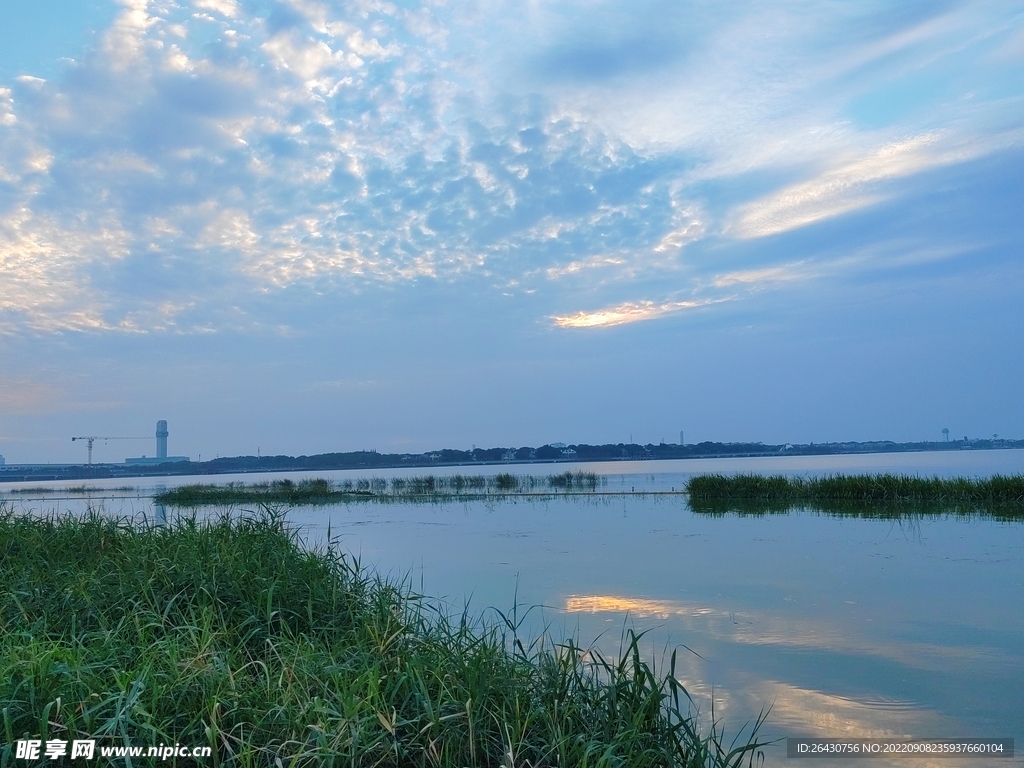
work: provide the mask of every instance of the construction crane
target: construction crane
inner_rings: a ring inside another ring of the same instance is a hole
[[[148,440],[153,439],[148,437],[121,437],[99,436],[79,436],[71,438],[72,442],[79,440],[83,440],[87,441],[88,453],[88,464],[92,465],[93,446],[95,441],[100,440],[104,441],[113,440]]]

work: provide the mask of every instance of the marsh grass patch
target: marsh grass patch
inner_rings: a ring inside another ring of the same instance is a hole
[[[347,479],[336,483],[320,478],[295,482],[287,479],[261,483],[193,484],[185,485],[156,494],[153,498],[155,503],[181,507],[222,506],[244,503],[257,503],[297,505],[322,505],[343,502],[374,501],[429,501],[459,498],[473,499],[511,495],[596,492],[605,482],[604,477],[588,472],[567,472],[549,476],[523,475],[500,473],[494,476],[470,475],[429,475],[412,477]]]
[[[758,760],[760,746],[754,737],[728,744],[713,724],[702,733],[690,710],[690,699],[676,678],[675,655],[661,671],[641,656],[640,636],[628,632],[621,655],[611,659],[571,641],[556,645],[522,639],[518,622],[505,617],[489,624],[464,614],[453,616],[403,586],[368,572],[333,546],[307,550],[279,516],[271,513],[206,521],[184,516],[169,526],[148,527],[94,515],[41,518],[14,515],[0,506],[0,710],[6,745],[0,749],[0,764],[12,765],[15,740],[98,738],[102,744],[183,744],[213,747],[214,765],[249,766],[531,766],[741,766]]]

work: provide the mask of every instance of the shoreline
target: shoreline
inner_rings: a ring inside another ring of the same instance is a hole
[[[74,480],[276,473],[281,472],[360,471],[403,469],[421,470],[503,466],[592,464],[599,463],[733,459],[760,459],[798,457],[863,456],[929,453],[990,452],[1024,449],[1024,440],[987,440],[965,445],[963,441],[911,443],[888,442],[765,445],[748,443],[704,443],[682,446],[671,444],[620,444],[600,446],[569,445],[565,450],[576,450],[575,454],[552,457],[537,456],[522,459],[484,458],[485,454],[501,449],[480,449],[472,452],[443,450],[440,454],[380,454],[374,451],[324,454],[309,456],[242,456],[199,462],[176,462],[152,466],[112,463],[92,464],[0,464],[0,483]],[[442,454],[460,454],[459,458],[446,461]],[[590,448],[602,455],[589,455]],[[607,455],[614,448],[620,455]]]
[[[757,735],[763,715],[738,742],[728,743],[714,719],[699,726],[672,658],[657,665],[640,648],[641,635],[626,629],[621,657],[611,658],[570,638],[558,645],[524,636],[515,610],[492,621],[446,611],[405,587],[364,568],[335,548],[305,549],[277,515],[178,521],[168,526],[142,526],[98,517],[42,519],[0,513],[0,546],[9,553],[0,570],[10,588],[0,606],[9,623],[0,643],[0,696],[6,703],[5,722],[12,739],[83,738],[148,745],[156,741],[208,746],[227,765],[320,765],[335,761],[386,766],[435,765],[441,768],[482,765],[580,765],[599,753],[636,768],[682,767],[737,768],[755,758],[765,744]],[[0,751],[8,763],[13,743]]]

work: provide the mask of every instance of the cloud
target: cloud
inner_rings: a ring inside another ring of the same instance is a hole
[[[146,46],[152,47],[156,41],[146,38],[146,32],[159,21],[149,14],[149,0],[120,0],[125,9],[118,16],[104,37],[103,48],[108,65],[117,71],[123,71],[133,64],[142,60]]]
[[[105,307],[103,301],[95,297],[87,281],[82,279],[81,266],[94,260],[124,256],[126,233],[115,226],[73,230],[65,228],[52,219],[35,216],[23,210],[0,221],[0,332],[14,333],[21,326],[36,331],[83,330],[106,330],[111,327],[104,316]]]
[[[687,210],[683,216],[685,223],[664,235],[652,250],[659,253],[679,250],[689,243],[697,241],[704,236],[706,229],[703,222],[691,216]]]
[[[910,71],[953,56],[974,56],[977,36],[996,36],[993,9],[915,7],[902,14],[783,3],[770,9],[748,3],[714,12],[650,0],[638,11],[600,0],[582,18],[578,5],[495,3],[487,14],[443,4],[281,2],[266,16],[257,4],[232,0],[191,0],[179,3],[122,0],[120,12],[97,44],[50,80],[27,76],[0,85],[0,242],[7,274],[1,277],[0,332],[196,330],[256,322],[245,308],[259,301],[270,326],[287,325],[295,304],[272,299],[292,289],[343,297],[429,282],[444,291],[474,279],[474,287],[521,297],[540,290],[551,307],[608,305],[608,309],[551,317],[559,327],[602,327],[661,317],[721,299],[722,289],[775,282],[812,255],[739,256],[727,267],[714,258],[715,248],[797,229],[908,194],[898,181],[1020,145],[1003,100],[975,100],[975,111],[934,106],[932,125],[865,130],[842,112],[853,94],[871,90],[883,65]],[[691,301],[632,301],[667,280],[673,284],[654,295],[705,296]],[[997,41],[1012,48],[1017,29],[1006,28]],[[819,276],[810,266],[797,269],[806,280]]]
[[[447,283],[477,272],[503,285],[552,268],[572,273],[588,260],[577,255],[610,247],[611,258],[635,270],[651,267],[651,252],[672,254],[693,233],[668,182],[658,182],[658,164],[572,122],[513,101],[490,126],[481,122],[470,94],[449,78],[435,48],[439,21],[426,11],[408,14],[386,4],[364,11],[296,4],[286,25],[262,19],[243,3],[199,2],[177,8],[138,1],[127,3],[98,48],[62,80],[25,85],[20,96],[7,88],[3,105],[13,129],[1,166],[22,185],[16,205],[33,221],[47,220],[38,248],[70,239],[49,232],[72,232],[95,241],[89,251],[64,246],[55,273],[20,269],[21,291],[36,298],[3,306],[9,323],[29,322],[34,329],[56,325],[96,330],[143,329],[136,318],[158,316],[157,307],[175,306],[210,315],[226,302],[245,303],[245,293],[304,284],[330,290],[426,279]],[[77,290],[60,291],[71,314],[56,314],[48,295],[58,275]],[[97,248],[116,231],[118,252]],[[206,330],[210,316],[195,325]]]
[[[0,126],[12,126],[17,122],[17,118],[13,108],[13,102],[11,89],[0,87]]]
[[[866,188],[872,183],[920,172],[941,163],[942,159],[929,149],[939,137],[933,135],[925,135],[883,146],[878,151],[856,161],[825,172],[814,178],[785,187],[760,200],[741,206],[734,216],[734,221],[726,230],[741,239],[761,238],[838,216],[881,202],[885,197]]]
[[[588,270],[620,266],[626,263],[626,259],[622,257],[610,256],[592,256],[585,259],[574,261],[562,266],[550,267],[544,271],[548,278],[557,279],[570,275],[575,275]]]
[[[235,0],[195,0],[195,7],[201,9],[212,10],[228,18],[235,18],[239,13],[239,6]]]
[[[611,307],[591,312],[581,311],[572,315],[556,315],[551,317],[552,322],[559,328],[589,328],[610,327],[655,319],[687,310],[719,303],[729,299],[704,299],[702,300],[674,301],[659,303],[648,301],[627,302]]]
[[[722,274],[714,277],[711,283],[718,288],[724,288],[738,285],[755,286],[805,279],[810,275],[803,264],[798,263],[789,265],[750,270],[741,270]]]
[[[890,198],[892,193],[879,189],[879,182],[901,178],[950,164],[963,162],[979,157],[992,149],[991,143],[973,142],[950,146],[935,134],[924,134],[907,140],[888,144],[865,156],[826,171],[811,179],[785,187],[765,197],[739,207],[726,231],[742,240],[774,235],[838,216],[876,204]]]

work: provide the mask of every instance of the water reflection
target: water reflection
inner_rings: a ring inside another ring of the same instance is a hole
[[[637,620],[652,619],[670,622],[690,644],[707,649],[711,637],[715,662],[728,661],[727,670],[695,654],[677,656],[678,679],[691,696],[697,709],[705,715],[712,712],[735,731],[770,707],[766,737],[802,734],[844,738],[904,738],[960,732],[961,721],[918,699],[880,694],[878,680],[861,693],[842,693],[829,688],[852,688],[838,671],[830,673],[829,666],[840,666],[859,656],[875,656],[895,663],[891,670],[915,669],[940,672],[956,665],[974,670],[978,682],[1005,669],[1022,669],[1022,656],[986,648],[950,647],[919,643],[882,642],[851,633],[849,627],[838,628],[820,620],[782,620],[763,611],[729,612],[704,604],[617,595],[573,595],[565,598],[565,613],[627,615]],[[756,646],[771,653],[773,649],[797,653],[818,684],[813,686],[761,674],[768,665],[744,664],[734,644]],[[767,764],[776,765],[785,759],[781,747],[767,749]],[[617,637],[612,633],[604,642],[606,652],[613,648]],[[870,665],[856,665],[863,673],[870,674]],[[891,765],[907,765],[904,759],[892,761]],[[928,760],[917,760],[914,765],[930,765]],[[982,661],[990,667],[981,675]]]
[[[699,616],[706,616],[714,613],[713,609],[704,607],[689,607],[672,601],[605,595],[592,595],[590,596],[571,596],[566,599],[564,609],[567,613],[587,612],[592,613],[604,612],[627,613],[639,618],[655,617],[665,619],[673,615],[682,616],[690,615]]]
[[[946,672],[952,664],[969,664],[980,672],[997,675],[1000,669],[1024,669],[1024,648],[1013,650],[958,642],[952,645],[910,641],[904,638],[878,638],[831,619],[781,617],[759,610],[725,611],[709,606],[676,601],[606,595],[567,596],[563,610],[567,613],[605,613],[627,616],[635,620],[674,620],[674,624],[688,634],[697,633],[712,637],[720,643],[736,643],[754,646],[775,646],[782,649],[822,651],[832,654],[873,656],[896,662],[902,667],[935,672]]]
[[[624,620],[647,634],[649,652],[656,657],[681,643],[701,655],[681,655],[681,680],[707,714],[712,703],[734,732],[770,705],[769,731],[775,735],[888,736],[997,735],[1019,731],[1018,705],[1024,684],[1024,622],[1011,605],[1024,604],[1024,528],[982,516],[820,515],[796,509],[784,515],[710,517],[652,498],[615,503],[518,505],[513,516],[499,506],[480,516],[470,507],[454,515],[434,514],[431,519],[456,523],[443,549],[447,564],[427,557],[403,546],[400,528],[420,522],[416,513],[358,535],[358,547],[380,556],[389,545],[388,563],[408,553],[445,583],[444,594],[457,582],[473,584],[477,599],[501,594],[477,574],[498,564],[517,564],[519,598],[555,606],[574,622],[567,627],[614,654]],[[452,558],[463,563],[456,576]],[[769,764],[786,759],[781,751]]]
[[[696,513],[713,517],[735,516],[740,517],[760,517],[801,512],[844,518],[905,521],[911,522],[934,517],[950,517],[958,519],[980,518],[1005,522],[1024,522],[1024,507],[1020,504],[973,504],[934,502],[905,502],[879,503],[841,502],[817,502],[809,504],[780,501],[725,501],[689,500],[690,507]]]

